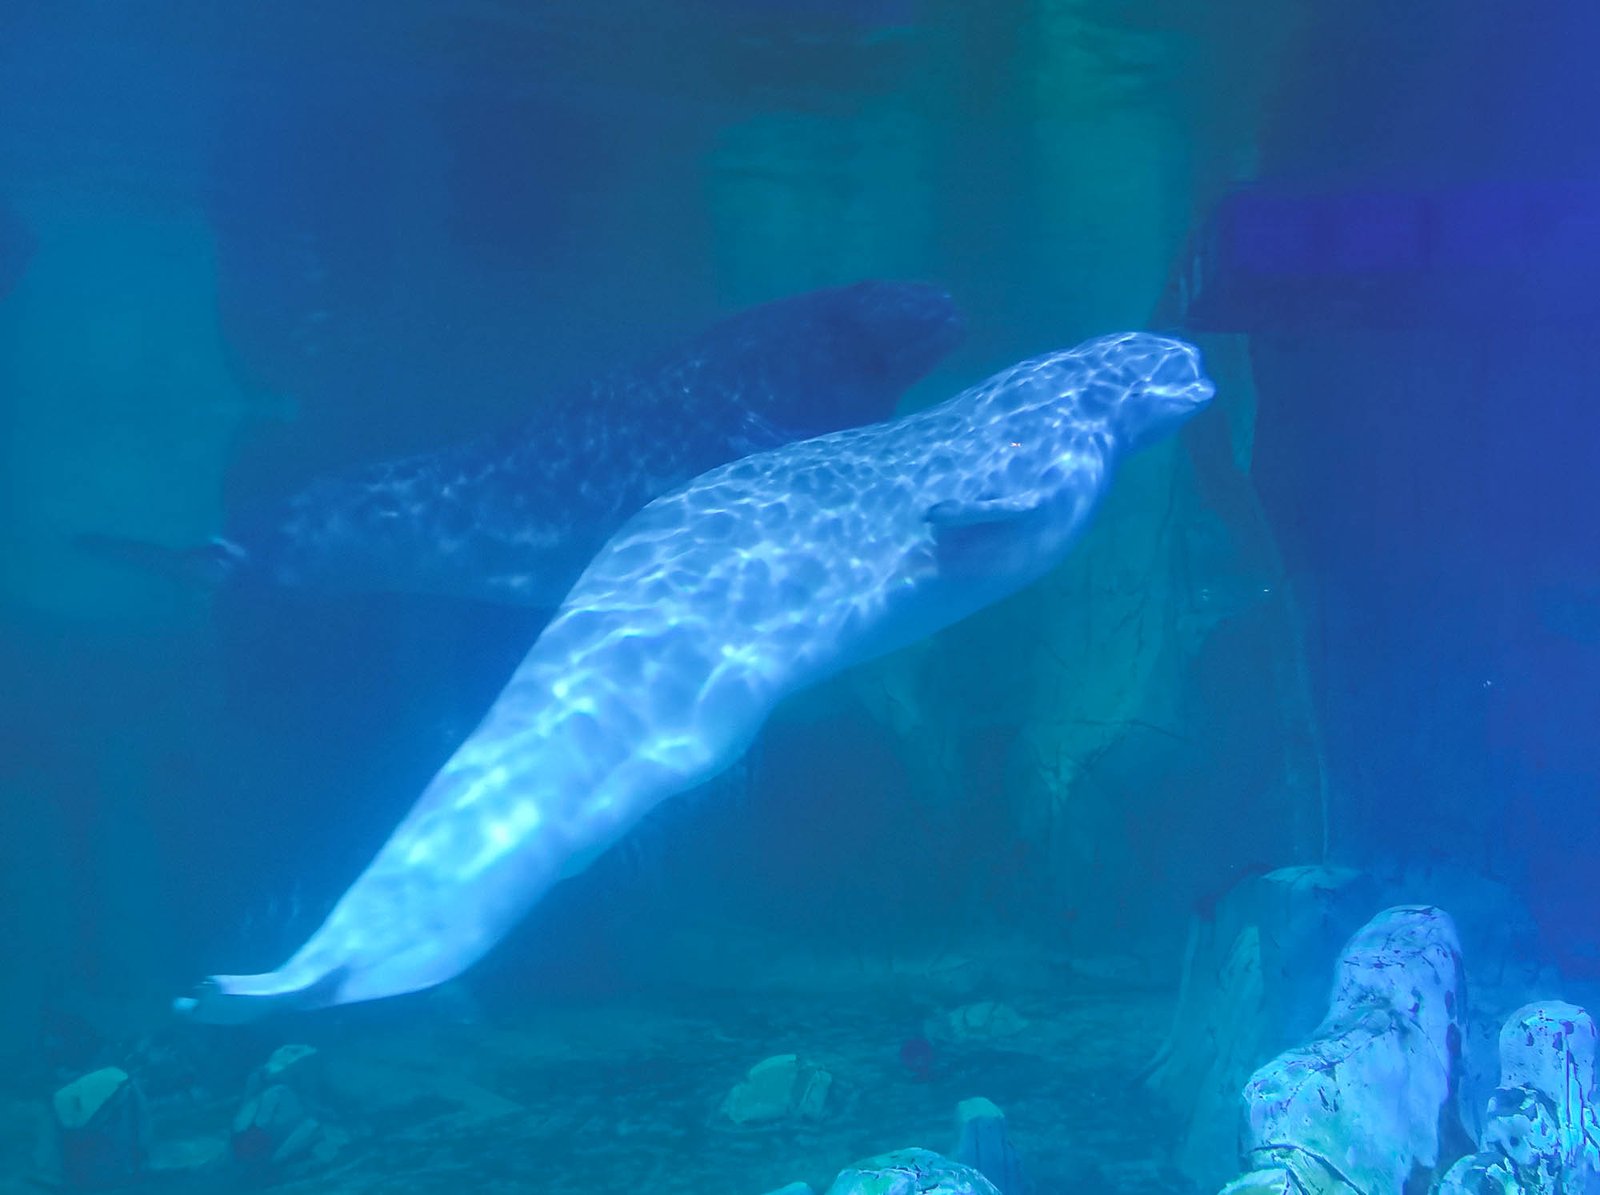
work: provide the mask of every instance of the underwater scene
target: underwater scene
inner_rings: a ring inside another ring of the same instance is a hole
[[[1579,0],[413,0],[276,4],[9,0],[0,17],[0,1191],[796,1195],[1600,1195],[1600,136],[1599,11]]]

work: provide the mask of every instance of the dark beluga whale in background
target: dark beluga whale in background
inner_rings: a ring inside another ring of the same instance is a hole
[[[538,412],[508,429],[435,451],[359,467],[318,479],[284,501],[241,514],[217,540],[190,548],[172,548],[104,535],[80,536],[79,543],[101,555],[218,582],[247,579],[305,589],[423,593],[553,608],[606,537],[650,499],[721,463],[797,439],[885,418],[901,395],[961,341],[965,320],[947,293],[931,285],[894,281],[867,281],[778,300],[725,319],[686,345],[638,366],[620,368],[540,404]]]
[[[660,803],[716,776],[741,756],[778,700],[845,667],[921,638],[1021,588],[1059,564],[1088,523],[1122,455],[1171,432],[1208,402],[1213,392],[1192,346],[1147,333],[1109,336],[1015,366],[939,406],[893,421],[834,433],[720,466],[643,508],[598,552],[492,707],[315,933],[280,969],[266,974],[214,976],[177,1007],[205,1020],[238,1021],[279,1008],[343,1004],[418,990],[449,980],[479,959],[557,882],[582,870]]]

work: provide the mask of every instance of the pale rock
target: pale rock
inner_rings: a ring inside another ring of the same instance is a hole
[[[1220,1195],[1313,1195],[1300,1185],[1300,1180],[1285,1167],[1271,1167],[1249,1172],[1234,1179],[1222,1188]]]
[[[930,1040],[949,1042],[982,1042],[1013,1037],[1027,1028],[1028,1022],[1008,1005],[992,1001],[982,1001],[964,1005],[927,1019],[924,1025],[924,1033]]]
[[[974,1168],[925,1149],[904,1149],[881,1155],[859,1162],[841,1172],[827,1190],[826,1195],[1001,1195],[994,1184]]]
[[[54,1160],[58,1165],[62,1184],[71,1189],[91,1189],[120,1185],[134,1179],[146,1169],[148,1154],[148,1117],[142,1093],[126,1072],[110,1066],[83,1076],[58,1090],[52,1100],[55,1141]]]
[[[1589,1014],[1578,1006],[1552,1001],[1529,1004],[1512,1013],[1499,1034],[1500,1085],[1490,1098],[1478,1152],[1456,1161],[1439,1182],[1436,1195],[1481,1195],[1497,1191],[1522,1195],[1584,1195],[1600,1182],[1600,1119],[1596,1106],[1596,1026]]]
[[[803,1071],[797,1084],[797,1093],[794,1099],[793,1114],[803,1119],[814,1120],[821,1119],[825,1113],[827,1096],[833,1081],[831,1073],[813,1066]]]
[[[1507,1155],[1493,1151],[1481,1151],[1458,1159],[1441,1178],[1432,1191],[1432,1195],[1530,1195],[1540,1187],[1525,1188]]]
[[[298,1174],[330,1163],[348,1141],[348,1134],[313,1117],[295,1090],[283,1084],[275,1084],[246,1099],[233,1120],[230,1150],[234,1161],[242,1166],[259,1171],[279,1172],[285,1175]]]
[[[751,1067],[745,1080],[733,1088],[723,1106],[728,1117],[737,1124],[743,1124],[781,1119],[788,1114],[799,1074],[798,1055],[788,1054],[770,1057]]]
[[[808,1119],[818,1119],[823,1115],[832,1077],[830,1073],[814,1065],[802,1063],[797,1055],[785,1054],[767,1058],[750,1069],[745,1080],[734,1087],[724,1101],[723,1112],[736,1124],[769,1122],[793,1116]]]
[[[242,1161],[271,1155],[306,1117],[303,1103],[292,1088],[278,1083],[246,1098],[236,1112],[232,1126],[234,1152]]]
[[[1349,869],[1296,866],[1248,877],[1196,914],[1191,923],[1176,1008],[1166,1040],[1146,1068],[1145,1085],[1179,1126],[1176,1167],[1200,1187],[1216,1187],[1236,1172],[1239,1092],[1253,1072],[1280,1051],[1307,1038],[1327,1009],[1327,976],[1343,944],[1380,905],[1374,879]]]
[[[1328,1013],[1306,1044],[1283,1052],[1256,1071],[1244,1088],[1241,1141],[1247,1165],[1252,1183],[1279,1181],[1274,1172],[1288,1172],[1285,1180],[1309,1192],[1341,1192],[1345,1195],[1401,1195],[1415,1172],[1431,1170],[1439,1164],[1441,1129],[1458,1073],[1459,1051],[1465,1015],[1463,978],[1456,930],[1449,916],[1433,906],[1401,906],[1383,911],[1355,933],[1338,958]]]
[[[247,1092],[253,1094],[273,1086],[284,1086],[290,1088],[308,1105],[316,1105],[322,1101],[324,1086],[324,1070],[321,1053],[314,1047],[302,1044],[286,1044],[275,1049],[266,1062],[251,1075],[247,1083]]]
[[[1335,982],[1326,1020],[1330,1024],[1375,1005],[1399,1009],[1415,1022],[1444,1065],[1453,1065],[1452,1051],[1458,1051],[1465,1019],[1465,985],[1459,939],[1453,920],[1441,910],[1431,905],[1404,905],[1391,908],[1373,918],[1348,941],[1337,962]]]
[[[1270,1171],[1278,1160],[1305,1190],[1353,1195],[1401,1195],[1412,1169],[1437,1163],[1437,1123],[1448,1092],[1447,1076],[1412,1048],[1418,1040],[1403,1016],[1391,1008],[1371,1009],[1359,1020],[1277,1057],[1253,1076],[1244,1093],[1246,1158],[1248,1166]]]
[[[284,1138],[271,1157],[271,1162],[276,1166],[287,1166],[308,1154],[321,1131],[321,1125],[315,1118],[307,1117],[298,1122]]]
[[[1023,1195],[1027,1185],[1023,1173],[1019,1155],[1010,1140],[1004,1115],[996,1105],[987,1099],[979,1097],[962,1101],[957,1107],[957,1142],[951,1156],[955,1161],[978,1170],[1004,1195]]]
[[[83,1076],[62,1087],[55,1093],[52,1102],[57,1124],[64,1130],[77,1130],[86,1128],[109,1107],[118,1096],[129,1090],[130,1076],[119,1068],[106,1067]]]

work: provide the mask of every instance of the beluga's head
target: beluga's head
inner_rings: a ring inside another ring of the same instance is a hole
[[[1183,341],[1142,331],[1108,335],[1086,342],[1073,351],[1084,368],[1081,383],[1072,396],[1074,421],[1085,427],[1101,427],[1112,436],[1122,451],[1132,451],[1162,438],[1205,407],[1214,395],[1215,387],[1204,374],[1198,349]]]

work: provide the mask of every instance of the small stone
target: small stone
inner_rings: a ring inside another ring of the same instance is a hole
[[[247,1131],[254,1127],[260,1106],[260,1098],[257,1096],[248,1097],[240,1106],[234,1116],[231,1128],[232,1133],[236,1135]]]
[[[817,1120],[823,1117],[828,1093],[832,1083],[832,1075],[827,1071],[813,1067],[803,1072],[799,1084],[799,1094],[794,1100],[794,1114],[804,1119]]]
[[[748,1072],[749,1080],[756,1081],[782,1075],[793,1076],[799,1068],[798,1056],[794,1054],[785,1054],[769,1057],[754,1065]]]
[[[1526,1195],[1525,1188],[1518,1181],[1517,1173],[1508,1157],[1499,1151],[1482,1151],[1457,1159],[1433,1187],[1434,1195]]]
[[[127,1073],[115,1067],[108,1067],[87,1074],[59,1089],[52,1100],[58,1126],[66,1130],[85,1129],[124,1089],[131,1079]]]
[[[283,1140],[271,1157],[272,1164],[276,1166],[287,1166],[300,1159],[304,1155],[309,1155],[316,1140],[321,1134],[321,1126],[317,1120],[307,1116],[299,1122]]]
[[[819,1067],[801,1062],[796,1054],[769,1057],[751,1068],[745,1081],[735,1086],[724,1101],[723,1112],[736,1124],[768,1122],[794,1116],[815,1119],[822,1117],[832,1080],[832,1075]]]
[[[305,1163],[309,1167],[322,1168],[332,1163],[350,1142],[350,1136],[348,1132],[336,1126],[330,1125],[322,1125]]]
[[[1250,1171],[1234,1179],[1223,1188],[1219,1195],[1303,1195],[1303,1186],[1288,1169],[1273,1167]]]
[[[240,1132],[253,1127],[276,1133],[290,1131],[304,1116],[302,1104],[293,1090],[280,1084],[267,1088],[258,1095],[246,1100],[234,1118],[234,1132]]]
[[[925,1034],[934,1041],[952,1041],[956,1042],[987,1041],[1015,1036],[1027,1027],[1028,1022],[1008,1005],[992,1001],[982,1001],[958,1007],[938,1016],[929,1018],[924,1027]]]
[[[745,1081],[733,1088],[725,1102],[724,1111],[736,1125],[781,1119],[788,1114],[799,1072],[798,1056],[792,1054],[769,1057],[752,1067]]]
[[[57,1091],[51,1102],[56,1131],[56,1156],[64,1186],[81,1190],[119,1185],[129,1181],[145,1170],[148,1154],[147,1116],[143,1096],[127,1073],[117,1068],[105,1068],[82,1077]]]
[[[293,1089],[306,1104],[318,1104],[322,1098],[324,1077],[321,1055],[315,1047],[302,1044],[287,1044],[276,1049],[264,1064],[252,1073],[246,1089],[251,1095],[271,1086],[281,1085]]]
[[[957,1143],[952,1153],[953,1160],[978,1170],[1004,1195],[1022,1195],[1026,1187],[1019,1155],[1010,1140],[1004,1115],[996,1105],[984,1098],[972,1098],[961,1102],[957,1108]]]
[[[308,1119],[303,1104],[292,1088],[282,1085],[275,1085],[247,1098],[236,1113],[233,1122],[229,1148],[235,1160],[246,1165],[262,1165],[274,1161],[283,1146]]]

